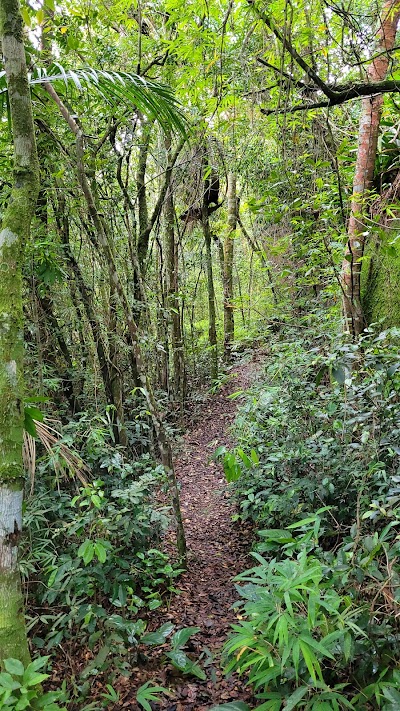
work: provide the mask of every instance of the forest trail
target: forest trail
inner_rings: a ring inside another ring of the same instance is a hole
[[[188,571],[178,579],[177,586],[181,592],[172,598],[168,612],[163,611],[151,613],[149,630],[171,621],[177,628],[196,626],[202,630],[190,639],[187,651],[194,660],[203,654],[200,663],[207,675],[207,681],[202,681],[193,677],[183,677],[170,665],[150,663],[152,670],[145,678],[139,673],[138,685],[150,678],[173,690],[173,697],[153,707],[167,711],[205,711],[215,705],[237,700],[247,700],[251,695],[244,687],[243,682],[234,677],[226,679],[218,665],[219,652],[235,619],[232,603],[238,598],[231,579],[246,568],[251,540],[250,530],[232,521],[234,507],[227,497],[225,479],[220,465],[209,460],[219,445],[230,446],[234,444],[228,430],[234,420],[240,399],[230,399],[228,395],[240,390],[246,390],[254,380],[259,366],[254,358],[250,363],[240,365],[232,371],[234,376],[214,395],[207,400],[198,422],[184,435],[181,453],[175,463],[176,472],[181,485],[181,501],[188,547]],[[130,693],[126,694],[122,708],[137,709],[131,685]]]

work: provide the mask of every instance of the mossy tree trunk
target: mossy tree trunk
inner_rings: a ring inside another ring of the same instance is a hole
[[[358,149],[353,186],[353,194],[348,231],[348,239],[342,267],[342,275],[343,303],[346,329],[354,336],[360,335],[366,325],[361,299],[361,279],[362,259],[364,255],[366,236],[368,232],[364,217],[366,213],[369,195],[372,187],[380,121],[383,104],[383,94],[363,98],[359,129]],[[385,0],[381,15],[375,50],[375,57],[367,71],[367,79],[372,83],[385,79],[391,59],[389,52],[394,45],[400,14],[400,0]]]
[[[34,214],[39,188],[39,172],[30,94],[23,41],[23,25],[18,0],[0,0],[0,41],[2,47],[12,125],[14,152],[14,178],[12,192],[2,220],[0,235],[0,478],[0,665],[7,657],[14,657],[26,663],[30,660],[23,613],[23,603],[18,565],[18,543],[22,522],[23,476],[22,450],[23,438],[23,310],[22,265],[25,245],[29,236],[31,220]]]

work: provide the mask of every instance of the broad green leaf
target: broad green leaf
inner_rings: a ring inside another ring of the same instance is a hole
[[[21,15],[26,26],[29,27],[31,26],[31,17],[27,7],[21,7],[20,11],[21,13]]]
[[[346,378],[344,369],[340,366],[336,366],[331,369],[332,376],[340,385],[344,384]]]
[[[227,452],[227,450],[225,446],[222,445],[218,447],[217,448],[213,453],[212,458],[214,459],[218,459],[222,456],[224,456]]]
[[[0,672],[0,689],[2,688],[11,691],[15,690],[19,688],[20,688],[20,682],[14,680],[11,674],[4,672]]]
[[[27,677],[26,672],[23,677],[23,682],[25,686],[30,687],[35,686],[40,684],[48,678],[50,676],[47,674],[35,672],[31,672],[33,673],[28,676]]]
[[[11,674],[18,676],[23,676],[24,672],[24,666],[21,661],[13,658],[6,658],[3,663],[5,670]]]
[[[383,694],[385,698],[393,704],[395,708],[400,709],[400,691],[399,691],[392,687],[387,687],[383,689]]]
[[[292,542],[295,540],[289,531],[282,529],[267,529],[258,531],[258,536],[265,538],[274,542],[280,543],[282,544]]]
[[[201,680],[205,681],[207,677],[205,672],[204,671],[200,666],[200,665],[194,662],[190,662],[190,663],[186,668],[185,673],[191,675],[195,676]]]
[[[250,453],[250,456],[254,464],[258,465],[260,460],[257,453],[253,448]]]
[[[182,671],[185,671],[188,666],[190,666],[191,661],[184,652],[180,649],[176,649],[167,653],[167,657],[172,661],[173,665]]]
[[[88,565],[93,559],[95,550],[93,541],[86,539],[81,545],[78,550],[78,556],[82,558],[85,564]]]
[[[36,407],[30,406],[26,406],[25,409],[25,413],[26,413],[33,419],[39,422],[43,421],[44,417],[43,413]]]
[[[171,644],[174,649],[182,647],[187,643],[191,636],[196,634],[200,631],[200,627],[188,627],[180,630],[176,632],[173,636],[171,640]]]
[[[166,639],[171,633],[174,629],[175,625],[171,623],[166,623],[157,630],[153,632],[148,633],[141,637],[141,642],[147,645],[159,645],[164,644]]]
[[[107,556],[107,551],[105,547],[99,542],[95,542],[94,547],[94,552],[96,555],[100,563],[105,563]]]

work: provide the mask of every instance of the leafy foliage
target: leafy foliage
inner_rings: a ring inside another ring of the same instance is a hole
[[[242,621],[233,627],[234,633],[226,645],[227,670],[247,675],[262,703],[259,709],[364,709],[370,706],[390,710],[399,688],[397,640],[399,632],[394,611],[399,603],[397,588],[398,525],[400,513],[397,489],[398,469],[398,440],[400,408],[398,370],[398,332],[394,330],[377,335],[372,332],[364,337],[361,347],[340,340],[333,352],[280,342],[273,347],[274,359],[267,369],[268,383],[259,387],[242,410],[237,422],[238,434],[258,455],[247,456],[240,447],[235,454],[219,452],[238,501],[240,519],[250,518],[268,528],[259,531],[260,541],[255,548],[256,566],[237,577]]]
[[[68,700],[65,690],[53,691],[42,694],[41,685],[50,675],[42,671],[48,664],[49,657],[38,657],[25,668],[21,661],[11,658],[4,660],[4,671],[0,672],[0,704],[2,709],[8,709],[12,711],[21,711],[25,709],[37,709],[43,711],[66,711],[66,707],[59,704]]]
[[[30,86],[41,85],[48,83],[67,87],[71,83],[79,95],[86,89],[96,93],[115,110],[121,105],[125,108],[128,101],[131,108],[142,112],[151,118],[157,119],[161,124],[185,133],[185,121],[179,105],[170,87],[158,83],[144,78],[136,74],[127,72],[107,71],[90,67],[66,69],[56,61],[53,66],[46,68],[37,67],[30,77]],[[0,74],[0,107],[5,106],[4,96],[7,92],[4,70]]]

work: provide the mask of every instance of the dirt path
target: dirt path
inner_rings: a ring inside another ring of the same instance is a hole
[[[238,405],[238,399],[229,399],[230,393],[247,389],[254,379],[257,367],[254,362],[238,367],[233,378],[206,403],[200,421],[184,437],[183,452],[176,462],[176,472],[181,484],[181,500],[188,546],[188,570],[179,580],[178,586],[182,593],[173,597],[168,613],[159,613],[158,619],[152,618],[151,628],[155,628],[167,621],[173,622],[177,628],[197,626],[202,630],[191,639],[188,649],[193,659],[203,654],[202,662],[207,675],[206,681],[180,676],[172,666],[160,667],[151,678],[173,688],[174,697],[153,708],[171,711],[205,711],[214,705],[240,699],[246,701],[250,694],[236,678],[225,679],[218,665],[219,653],[236,615],[231,608],[237,596],[231,579],[244,569],[249,562],[247,555],[250,545],[250,534],[241,524],[233,523],[231,518],[234,510],[226,495],[226,486],[221,467],[208,460],[219,445],[233,446],[228,430],[234,420]],[[125,702],[122,707],[134,709],[138,707]]]

